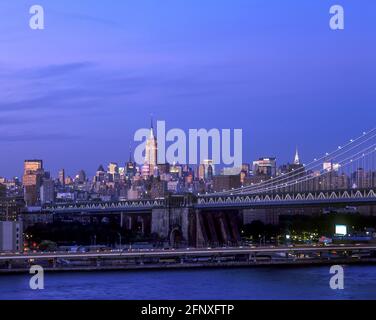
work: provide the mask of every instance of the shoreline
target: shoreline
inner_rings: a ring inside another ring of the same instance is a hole
[[[83,272],[88,273],[118,271],[143,271],[184,270],[217,269],[255,268],[267,267],[282,268],[290,268],[319,266],[336,265],[375,265],[376,268],[376,258],[355,258],[351,259],[328,259],[312,260],[278,261],[237,262],[197,263],[156,264],[133,265],[111,266],[96,266],[58,267],[45,267],[44,271],[48,273],[76,273]],[[30,274],[28,268],[21,268],[17,269],[12,269],[0,270],[0,276],[7,275],[11,275]]]

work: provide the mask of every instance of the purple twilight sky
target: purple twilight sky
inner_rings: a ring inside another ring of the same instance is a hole
[[[38,158],[44,159],[46,169],[56,176],[57,170],[64,167],[71,176],[82,168],[92,175],[99,165],[114,161],[123,163],[129,158],[129,145],[137,129],[149,126],[151,112],[156,120],[166,120],[168,128],[242,128],[244,132],[244,163],[262,156],[276,156],[279,163],[291,161],[297,145],[305,162],[374,127],[376,110],[376,1],[278,0],[125,0],[113,1],[71,0],[57,1],[37,0],[45,9],[45,30],[29,29],[29,8],[36,2],[21,0],[2,0],[0,7],[0,176],[10,177],[22,174],[23,159]],[[338,3],[345,7],[345,31],[334,31],[329,28],[329,7]]]

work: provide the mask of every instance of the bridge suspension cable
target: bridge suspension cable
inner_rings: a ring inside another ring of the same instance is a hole
[[[333,168],[334,164],[339,169],[343,170],[345,166],[352,163],[362,158],[362,157],[354,159],[358,154],[366,152],[374,147],[374,145],[369,146],[364,149],[364,145],[373,141],[376,136],[376,128],[364,133],[355,139],[352,139],[343,146],[340,146],[331,152],[324,155],[317,159],[316,158],[311,162],[287,173],[252,185],[223,192],[217,193],[215,195],[220,195],[246,193],[260,193],[279,189],[283,188],[313,179],[318,178],[328,173],[328,170],[322,170],[324,163],[330,163]],[[361,148],[363,149],[354,153],[349,153],[352,151],[356,151]],[[345,162],[353,157],[350,163]],[[318,171],[319,167],[320,169],[319,173],[314,171]],[[313,171],[316,175],[311,175]],[[375,150],[370,153],[373,154]],[[347,157],[342,159],[345,155]]]
[[[295,186],[300,183],[306,183],[315,179],[325,176],[329,174],[334,171],[328,171],[324,169],[317,173],[312,173],[308,175],[302,176],[295,180],[290,180],[287,182],[275,186],[263,187],[263,188],[250,191],[247,191],[247,193],[265,193],[276,190],[281,189],[285,189],[291,186]],[[376,143],[371,147],[369,147],[346,159],[345,162],[338,163],[338,168],[342,169],[348,166],[361,159],[365,159],[365,157],[375,154],[376,150]],[[235,192],[231,191],[231,194],[240,194],[245,193],[244,190]]]
[[[243,188],[236,190],[247,190],[245,191],[259,190],[260,188],[264,188],[271,185],[275,186],[277,182],[281,185],[285,184],[280,182],[286,181],[294,180],[297,178],[301,178],[303,173],[304,174],[308,173],[316,168],[321,167],[322,169],[323,164],[321,161],[314,166],[305,166],[293,171],[289,174],[281,175],[279,180],[278,178],[268,180],[263,183]],[[374,146],[364,148],[364,149],[359,151],[358,153],[352,154],[346,158],[341,160],[336,160],[340,156],[348,154],[351,151],[361,146],[365,142],[366,142],[372,139],[368,139],[356,146],[353,146],[351,149],[341,153],[335,157],[328,158],[328,162],[333,163],[334,159],[336,162],[335,165],[341,165],[343,161],[345,161],[355,156],[360,152],[364,152]],[[325,173],[328,172],[324,170]],[[277,184],[277,189],[279,185]]]

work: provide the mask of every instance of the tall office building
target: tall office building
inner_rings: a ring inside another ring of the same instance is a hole
[[[156,167],[158,163],[157,160],[158,145],[157,140],[154,134],[153,123],[151,123],[150,135],[147,141],[146,140],[145,159],[144,164],[142,168],[142,176],[146,179],[153,175]]]
[[[111,162],[108,166],[107,177],[108,175],[108,181],[111,182],[119,182],[120,178],[119,167],[117,163]]]
[[[242,165],[240,175],[241,184],[244,184],[246,178],[249,177],[249,176],[251,172],[251,165],[247,163],[243,164]]]
[[[276,175],[276,158],[259,158],[259,160],[253,162],[253,174],[256,175],[260,175],[268,177],[272,177]]]
[[[215,174],[215,168],[213,160],[207,159],[206,159],[199,165],[198,170],[198,176],[200,180],[212,180],[212,179]]]
[[[65,170],[63,169],[61,169],[58,174],[58,179],[61,186],[65,186]]]
[[[96,172],[96,174],[94,178],[94,182],[103,182],[105,179],[106,173],[102,165],[100,165]]]
[[[132,153],[132,149],[130,145],[129,152],[129,159],[127,163],[125,165],[124,173],[127,181],[129,181],[133,179],[137,172],[137,166],[135,162],[133,160]]]
[[[304,175],[305,173],[304,165],[301,162],[301,160],[297,148],[295,154],[293,163],[288,163],[281,166],[280,166],[278,174],[287,174],[293,171],[297,171],[296,172],[294,175],[295,177],[299,176],[299,177]]]
[[[110,174],[114,174],[119,173],[119,168],[117,163],[111,162],[108,166],[108,173]]]
[[[33,206],[37,205],[40,199],[40,192],[39,194],[42,178],[44,174],[43,165],[43,160],[26,160],[24,163],[24,173],[23,177],[24,195],[24,199],[27,206]]]
[[[199,180],[205,180],[205,168],[204,164],[200,164],[197,169],[197,173],[196,176],[197,176]]]
[[[205,159],[207,160],[203,160],[203,163],[205,167],[205,175],[207,179],[208,177],[210,172],[213,177],[216,174],[215,169],[214,161],[210,159]]]
[[[54,187],[55,185],[53,180],[51,179],[43,179],[42,184],[40,188],[40,196],[41,204],[49,204],[54,202],[55,200],[55,192]]]
[[[214,167],[212,165],[208,165],[206,174],[207,178],[206,176],[207,181],[212,181],[214,176]]]
[[[127,162],[125,168],[125,175],[128,181],[129,180],[130,180],[136,175],[137,171],[136,164],[130,160],[130,161]]]
[[[85,171],[84,170],[80,170],[77,174],[75,180],[78,184],[84,184],[86,181],[87,180]]]
[[[24,174],[31,172],[35,172],[41,170],[43,170],[43,161],[41,160],[25,160],[24,165]]]

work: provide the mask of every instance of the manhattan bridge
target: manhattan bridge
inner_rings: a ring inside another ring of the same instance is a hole
[[[343,201],[348,202],[355,200],[363,202],[375,199],[376,175],[376,128],[375,128],[341,146],[314,159],[310,162],[290,171],[256,184],[200,197],[198,201],[201,206],[227,204],[239,202],[248,203],[276,203],[296,201],[301,203],[314,201],[329,202]]]

